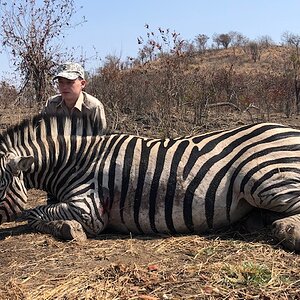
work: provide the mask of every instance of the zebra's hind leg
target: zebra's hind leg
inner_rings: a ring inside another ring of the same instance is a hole
[[[278,240],[282,243],[284,247],[292,251],[300,252],[300,214],[299,214],[287,217],[277,220],[273,222],[272,227],[273,233]]]
[[[277,219],[282,218],[282,214],[280,213],[270,211],[262,209],[256,208],[254,208],[248,215],[241,220],[241,224],[246,231],[250,233],[260,230],[262,230],[272,225],[274,221],[279,220]]]

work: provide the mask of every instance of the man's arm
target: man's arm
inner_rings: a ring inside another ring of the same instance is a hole
[[[58,96],[56,95],[57,96],[50,97],[46,102],[45,106],[42,108],[41,113],[44,114],[53,114],[57,112],[56,106],[57,108],[57,102]]]
[[[99,128],[101,129],[102,127],[102,132],[105,133],[107,129],[107,125],[105,113],[104,108],[101,102],[95,109],[94,114],[94,124],[99,124]]]

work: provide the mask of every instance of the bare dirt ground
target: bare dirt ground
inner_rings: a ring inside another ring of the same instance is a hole
[[[157,237],[147,236],[120,235],[112,233],[105,233],[96,239],[91,239],[86,242],[62,242],[50,236],[33,232],[28,229],[25,223],[7,223],[0,226],[0,299],[62,299],[66,300],[85,299],[139,299],[143,300],[172,299],[300,299],[300,255],[285,251],[270,234],[268,228],[248,235],[238,226],[219,234],[204,236],[193,235],[187,236],[161,236]],[[230,125],[228,119],[219,119],[211,123],[218,127],[233,126],[244,123],[237,117],[230,117]],[[44,202],[45,197],[42,192],[33,190],[30,194],[30,207]],[[278,116],[271,121],[286,123],[300,128],[300,121],[297,117],[290,119],[285,119]],[[18,121],[15,112],[13,120],[1,118],[2,130],[8,123]]]

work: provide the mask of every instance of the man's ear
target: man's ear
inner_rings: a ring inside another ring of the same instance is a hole
[[[81,82],[81,87],[83,90],[86,86],[86,82],[87,84],[86,80],[82,79]]]
[[[34,157],[32,156],[18,156],[9,160],[8,164],[10,167],[13,173],[16,174],[20,171],[26,171],[30,168],[34,161]]]

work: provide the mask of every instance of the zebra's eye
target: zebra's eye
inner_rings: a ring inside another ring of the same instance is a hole
[[[19,170],[12,172],[12,175],[15,176],[19,177],[19,176],[21,173],[21,171]]]

